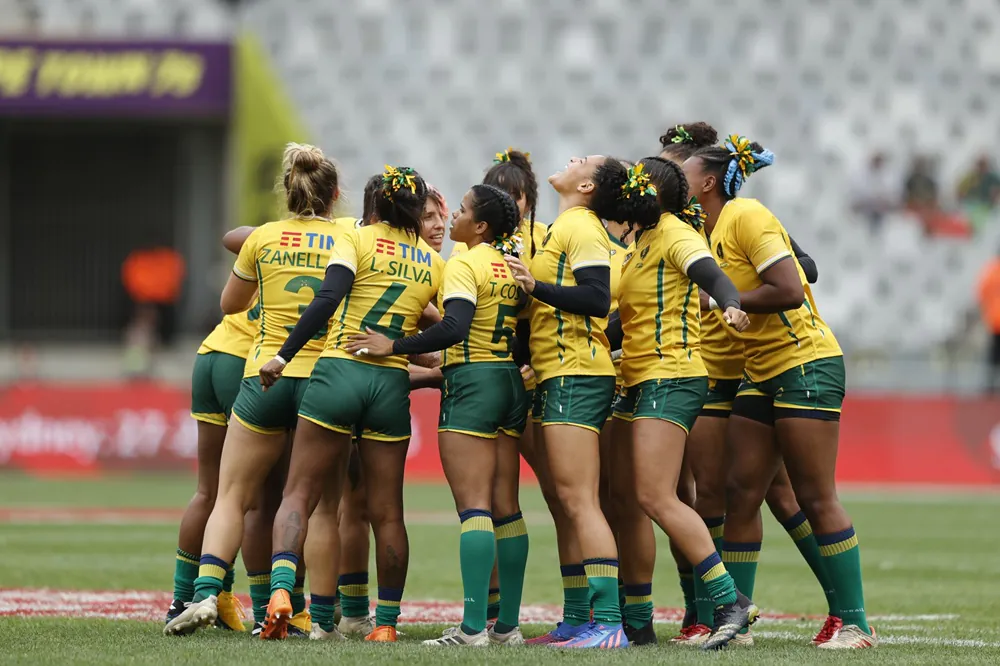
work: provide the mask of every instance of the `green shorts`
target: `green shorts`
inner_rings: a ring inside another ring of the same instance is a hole
[[[553,377],[537,385],[533,398],[532,419],[544,425],[574,425],[600,433],[610,411],[615,391],[616,378],[612,376],[576,376]]]
[[[677,425],[689,432],[701,410],[708,390],[708,377],[689,377],[674,379],[652,379],[627,388],[618,403],[613,417],[627,421],[642,419],[654,419],[667,421]]]
[[[779,418],[805,418],[838,422],[845,394],[846,374],[842,355],[810,362],[790,369],[770,379],[755,383],[745,376],[740,385],[732,410],[733,414],[771,425]]]
[[[192,377],[191,390],[191,415],[196,420],[225,427],[228,423],[233,406],[240,389],[246,363],[246,359],[224,353],[215,351],[196,355]]]
[[[709,378],[707,395],[705,403],[701,411],[701,415],[713,417],[727,418],[732,410],[735,398],[742,380],[738,379],[717,379]]]
[[[411,436],[409,375],[405,369],[386,367],[348,359],[327,357],[317,360],[299,411],[299,416],[332,431],[347,434],[358,433],[361,438],[388,442],[403,441]]]
[[[308,378],[283,377],[265,392],[261,386],[259,377],[253,376],[242,379],[240,391],[233,407],[233,415],[239,422],[252,431],[264,434],[278,434],[295,428],[299,406],[303,398],[308,382]]]
[[[520,437],[525,427],[530,403],[518,368],[510,363],[479,362],[448,366],[443,369],[444,382],[443,386],[438,431],[462,433],[487,438],[496,438],[500,430],[513,437]]]

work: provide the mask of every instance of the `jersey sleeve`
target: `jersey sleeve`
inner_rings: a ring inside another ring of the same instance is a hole
[[[691,265],[702,259],[712,257],[705,240],[700,234],[691,227],[685,225],[664,236],[662,241],[665,245],[664,252],[673,265],[686,275]]]
[[[736,240],[759,275],[780,260],[791,255],[780,224],[775,216],[762,206],[747,211],[742,215],[736,227]]]
[[[344,233],[342,237],[335,243],[330,255],[328,267],[336,265],[342,266],[348,269],[353,273],[357,274],[357,269],[361,262],[361,246],[359,232],[357,229],[350,229]]]
[[[443,287],[441,291],[441,299],[442,303],[454,298],[462,299],[476,305],[478,288],[476,284],[474,268],[462,256],[448,261],[444,268],[443,275]]]
[[[581,220],[575,224],[571,222],[572,232],[567,234],[566,249],[567,261],[571,271],[594,267],[610,267],[610,241],[605,230],[594,225],[585,220]]]
[[[247,238],[243,244],[233,268],[233,273],[242,280],[256,282],[257,280],[256,262],[260,243],[260,236],[262,232],[262,227],[257,227]]]

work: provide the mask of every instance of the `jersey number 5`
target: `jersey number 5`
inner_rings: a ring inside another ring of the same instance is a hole
[[[361,333],[367,333],[366,329],[370,328],[379,332],[391,339],[395,340],[403,337],[403,326],[405,322],[405,316],[398,314],[392,314],[388,327],[381,326],[381,321],[405,290],[406,284],[393,282],[383,293],[361,321]]]
[[[494,344],[498,344],[504,339],[506,343],[506,351],[500,351],[494,350],[492,355],[505,359],[510,358],[513,351],[513,343],[514,329],[506,324],[509,317],[516,322],[516,318],[522,306],[518,305],[513,305],[501,304],[497,306],[497,315],[492,342]]]

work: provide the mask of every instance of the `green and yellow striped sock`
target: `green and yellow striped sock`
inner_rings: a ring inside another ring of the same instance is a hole
[[[302,612],[306,609],[305,589],[305,578],[296,576],[290,598],[293,615],[296,615]]]
[[[590,589],[584,564],[560,565],[564,592],[563,622],[573,626],[579,626],[589,622],[591,609],[590,598]]]
[[[695,593],[695,601],[698,617],[698,623],[713,628],[714,620],[714,610],[715,604],[708,593],[705,585],[701,579],[696,577],[694,581]],[[724,516],[703,518],[717,552],[721,558],[722,550]]]
[[[802,511],[782,522],[783,526],[814,574],[820,584],[828,603],[828,614],[835,617],[839,617],[839,610],[837,606],[835,590],[826,569],[817,541],[810,524]]]
[[[817,534],[816,539],[821,556],[834,588],[840,617],[845,625],[856,625],[870,635],[871,629],[867,622],[862,581],[859,544],[853,526],[845,530],[831,534]]]
[[[489,593],[487,609],[487,621],[498,619],[501,599],[501,593],[499,588],[489,588]]]
[[[489,510],[469,509],[461,512],[460,563],[464,594],[464,609],[461,630],[468,635],[478,634],[484,630],[487,620],[487,610],[490,596],[489,587],[495,556],[496,542],[492,516]]]
[[[298,565],[299,559],[297,555],[291,552],[280,552],[272,556],[271,579],[271,593],[282,589],[291,595],[296,581],[296,570]]]
[[[685,569],[678,568],[678,576],[684,602],[685,614],[695,608],[696,602],[695,580],[694,575],[693,568]]]
[[[619,563],[617,559],[598,558],[585,560],[584,565],[585,571],[588,581],[594,621],[599,624],[610,625],[618,625],[622,623],[621,611],[618,603],[617,586],[619,571]]]
[[[312,622],[317,623],[324,631],[329,632],[333,630],[334,624],[334,609],[336,597],[311,594],[310,614]]]
[[[247,575],[249,585],[253,617],[255,622],[263,622],[266,615],[266,609],[269,602],[271,576],[270,571],[256,572],[249,572],[248,570]]]
[[[222,559],[209,554],[203,554],[200,560],[199,575],[194,582],[194,589],[193,602],[199,602],[213,595],[217,596],[222,591],[224,578],[230,564]]]
[[[192,554],[178,548],[176,552],[173,599],[183,602],[190,602],[194,595],[194,584],[199,572],[199,555]]]
[[[641,628],[652,622],[653,611],[652,590],[652,583],[625,585],[625,597],[624,618],[626,623],[636,629]]]
[[[497,622],[495,629],[498,633],[508,633],[518,626],[529,547],[529,539],[522,513],[519,512],[510,516],[494,520],[498,568],[500,584],[500,595]]]
[[[736,586],[731,575],[727,571],[718,554],[714,552],[695,567],[695,572],[705,584],[707,592],[717,606],[736,602]]]
[[[376,626],[396,626],[400,612],[400,608],[403,592],[403,588],[387,588],[380,586],[378,588],[378,599],[376,609]]]
[[[732,576],[737,588],[743,594],[749,598],[753,598],[755,578],[761,547],[761,542],[741,543],[727,541],[723,542],[722,560],[726,569]]]
[[[370,613],[369,590],[369,575],[367,571],[342,574],[338,580],[338,590],[342,615],[346,617],[365,617]]]

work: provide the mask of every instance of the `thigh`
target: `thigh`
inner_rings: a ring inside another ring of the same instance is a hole
[[[330,430],[304,419],[300,419],[296,429],[285,487],[285,494],[303,492],[314,501],[318,498],[331,477],[345,473],[351,445],[350,436]],[[315,505],[311,503],[310,510]]]
[[[687,433],[681,426],[671,421],[645,418],[633,421],[632,427],[633,476],[636,489],[641,495],[649,495],[654,493],[658,496],[675,497],[682,467]]]
[[[726,442],[728,423],[728,412],[721,411],[707,412],[703,409],[692,429],[686,445],[686,459],[690,467],[696,489],[696,507],[700,511],[713,509],[704,503],[715,501],[716,506],[709,516],[719,515],[724,509],[723,501],[727,467],[729,458],[726,452]]]
[[[360,443],[359,450],[367,486],[367,501],[369,516],[373,523],[388,519],[402,519],[403,507],[403,482],[406,457],[409,441],[391,442],[363,438]]]
[[[778,442],[790,480],[797,495],[801,492],[804,499],[822,495],[836,495],[835,476],[839,434],[839,422],[804,418],[781,418],[776,423],[775,429]]]
[[[727,514],[736,510],[757,511],[781,463],[781,457],[776,446],[774,429],[758,421],[739,416],[734,413],[729,419],[726,440],[726,456],[728,463],[726,478],[727,497],[735,492],[740,494],[744,501],[734,503],[727,500]]]
[[[205,490],[214,492],[218,486],[223,447],[226,439],[227,428],[219,425],[202,421],[197,421],[197,439],[198,443],[197,458],[197,470],[199,487]]]
[[[588,495],[597,493],[600,474],[599,439],[598,432],[591,429],[572,425],[548,425],[544,429],[547,469],[552,484],[557,490],[578,489]]]
[[[459,513],[469,509],[490,509],[492,492],[496,471],[497,447],[495,439],[479,437],[452,432],[441,432],[439,439],[439,448],[442,465]]]
[[[222,454],[219,477],[219,495],[234,493],[239,497],[244,507],[249,508],[263,484],[268,473],[281,457],[284,450],[285,433],[266,435],[248,429],[238,421],[234,421],[228,428]]]

